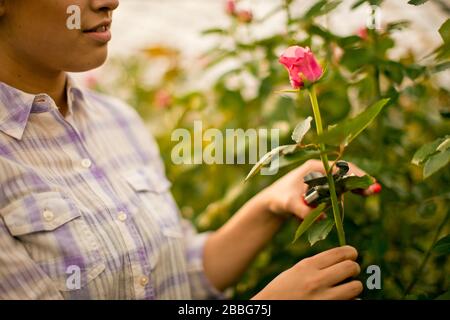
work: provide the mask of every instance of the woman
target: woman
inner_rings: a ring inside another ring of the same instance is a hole
[[[323,169],[319,161],[310,161],[285,176],[250,200],[230,221],[216,232],[197,234],[189,223],[181,219],[171,195],[158,150],[139,117],[132,108],[112,98],[80,88],[66,73],[86,71],[98,67],[106,61],[112,14],[119,4],[119,0],[0,0],[0,299],[187,299],[222,298],[224,289],[236,282],[249,264],[291,214],[303,219],[311,210],[299,200],[306,189],[301,179],[309,172]],[[358,274],[361,270],[356,262],[357,252],[352,246],[333,249],[303,260],[278,276],[253,298],[270,299],[353,299],[362,291],[362,284],[358,281],[343,281]],[[68,9],[73,4],[81,9],[81,28],[67,28]],[[365,173],[351,164],[351,172],[360,175]]]

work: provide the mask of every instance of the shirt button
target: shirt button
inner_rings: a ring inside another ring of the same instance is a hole
[[[91,167],[92,163],[90,159],[84,158],[86,159],[82,159],[81,163],[82,167],[86,168],[87,169]]]
[[[47,209],[43,211],[43,215],[42,213],[44,219],[49,222],[53,220],[54,218],[54,213],[51,211]]]
[[[143,287],[147,285],[149,281],[149,278],[146,276],[142,276],[139,281],[140,285],[143,286]]]
[[[120,211],[118,215],[118,219],[123,222],[127,219],[127,214],[125,212],[121,211]]]

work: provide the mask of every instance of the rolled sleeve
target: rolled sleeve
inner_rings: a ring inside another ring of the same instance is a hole
[[[188,274],[191,291],[193,299],[197,300],[212,299],[220,300],[229,299],[231,293],[227,290],[222,292],[215,288],[207,277],[205,273],[203,260],[204,258],[204,249],[206,241],[212,232],[197,233],[194,227],[190,221],[182,219],[182,225],[186,247],[187,270]]]

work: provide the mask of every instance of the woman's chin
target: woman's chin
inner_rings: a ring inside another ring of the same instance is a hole
[[[108,53],[107,48],[98,48],[97,52],[82,56],[76,61],[72,61],[65,69],[65,71],[70,72],[83,72],[91,70],[99,67],[103,65],[107,59]]]

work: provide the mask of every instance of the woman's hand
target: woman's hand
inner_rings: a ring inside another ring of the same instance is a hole
[[[348,246],[344,246],[326,251],[309,258],[303,259],[295,265],[282,273],[273,280],[260,292],[252,299],[277,300],[308,300],[306,299],[335,300],[354,299],[362,292],[363,286],[361,282],[356,280],[344,283],[341,283],[346,279],[357,276],[360,272],[360,267],[355,261],[357,257],[357,252],[355,248]]]
[[[308,186],[303,182],[303,178],[312,171],[325,172],[322,162],[318,160],[309,160],[299,167],[290,172],[262,191],[258,196],[260,200],[264,202],[269,212],[275,214],[276,216],[287,217],[291,215],[294,215],[303,220],[313,209],[305,204],[303,200],[303,196],[306,191]],[[349,163],[349,174],[354,174],[358,176],[362,176],[366,174],[365,172],[352,163]],[[364,195],[369,195],[377,192],[377,189],[371,187],[364,191]],[[333,168],[337,171],[336,167]]]
[[[256,256],[273,237],[285,221],[286,217],[294,215],[303,220],[312,210],[302,201],[307,186],[303,181],[304,176],[312,171],[324,171],[322,162],[315,160],[310,160],[298,168],[293,170],[251,199],[223,226],[210,236],[205,246],[204,263],[207,276],[217,289],[221,290],[236,282]],[[311,261],[331,259],[319,255],[319,258],[313,258],[305,260],[282,274],[274,280],[277,285],[282,287],[283,282],[287,287],[293,278],[297,280],[291,284],[303,290],[303,283],[313,291],[309,276],[300,277],[305,270],[311,270],[317,278],[327,275],[320,268],[314,267]],[[359,176],[365,175],[364,171],[349,162],[349,172]],[[336,259],[333,264],[347,260],[354,256],[356,259],[356,253],[349,254],[347,249],[345,253],[349,258]],[[370,186],[364,193],[368,195],[374,191]],[[330,253],[331,257],[340,254],[338,249],[338,253]],[[347,261],[344,266],[351,263]]]

